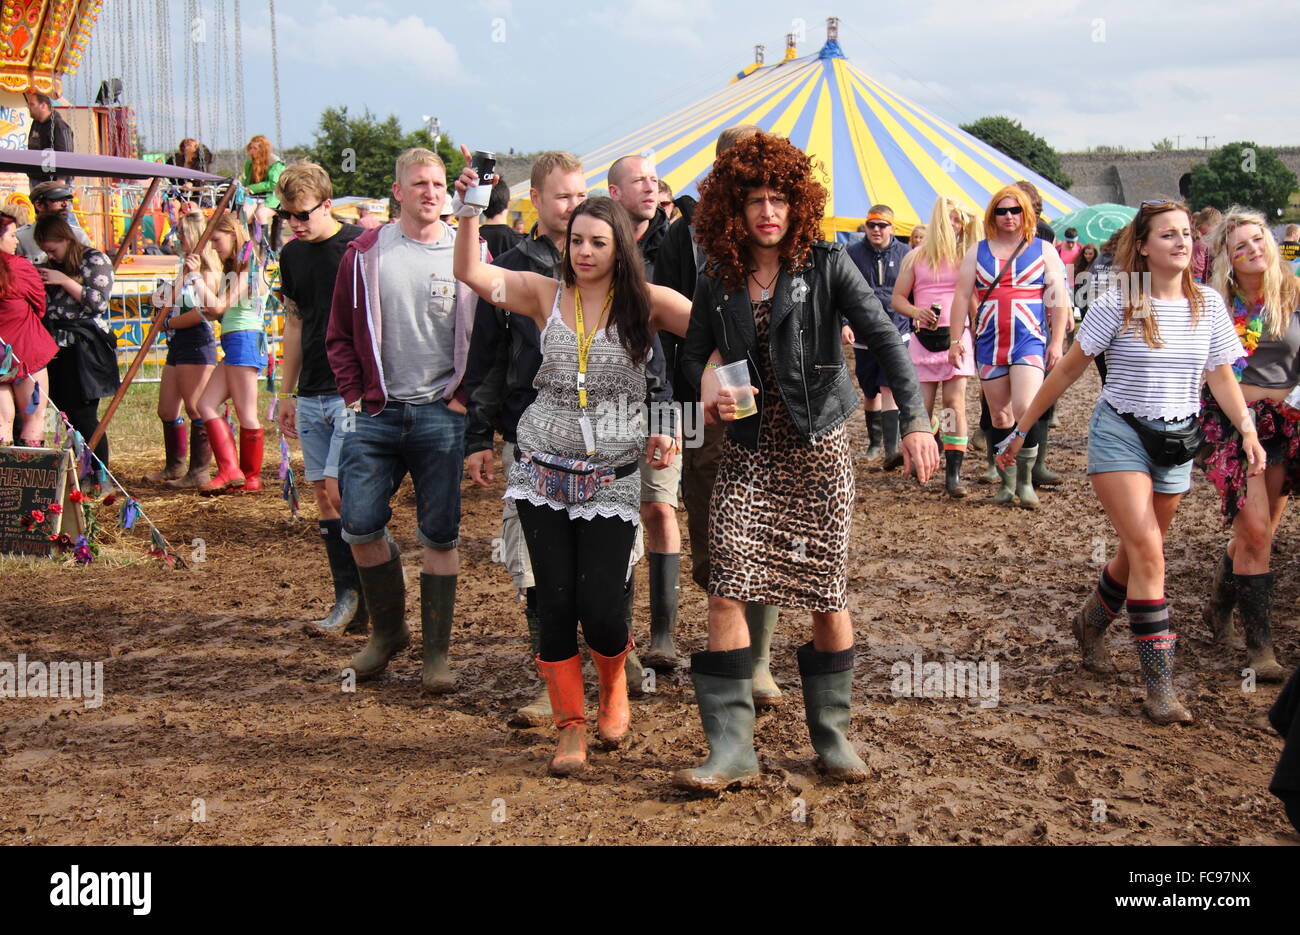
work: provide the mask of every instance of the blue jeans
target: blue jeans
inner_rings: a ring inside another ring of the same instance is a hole
[[[417,536],[424,547],[447,552],[457,546],[461,503],[460,491],[463,468],[465,415],[452,412],[442,400],[423,405],[391,401],[379,415],[345,412],[343,422],[343,440],[339,464],[343,540],[358,545],[381,539],[392,514],[390,501],[408,471],[411,475],[417,502]]]
[[[341,447],[342,448],[345,405],[338,395],[312,397],[305,396],[297,398],[296,415],[296,424],[305,467],[305,477],[310,482],[318,482],[328,478],[338,478]]]

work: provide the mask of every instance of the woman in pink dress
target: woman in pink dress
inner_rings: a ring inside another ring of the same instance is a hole
[[[968,440],[965,394],[966,378],[974,375],[973,353],[968,332],[962,338],[966,353],[957,367],[950,364],[947,341],[951,306],[962,256],[979,240],[979,222],[976,210],[944,195],[936,198],[925,241],[904,258],[892,295],[893,309],[914,319],[914,333],[909,343],[910,354],[922,389],[926,412],[933,412],[935,396],[941,393],[942,409],[939,418],[930,417],[942,439],[945,456],[945,491],[955,499],[967,495],[959,476]]]
[[[12,430],[16,414],[21,424],[18,441],[26,447],[43,447],[46,399],[48,388],[46,365],[57,353],[57,346],[42,323],[45,312],[45,289],[34,266],[26,259],[17,255],[16,220],[8,214],[0,214],[0,447],[13,444]]]

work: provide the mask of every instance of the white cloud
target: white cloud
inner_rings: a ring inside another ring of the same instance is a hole
[[[357,73],[382,72],[391,80],[403,82],[459,82],[463,80],[462,64],[456,48],[438,29],[414,14],[398,18],[342,12],[332,4],[325,3],[309,19],[301,21],[282,12],[276,17],[282,76],[298,62],[307,62],[319,69],[322,53],[329,57],[331,49],[337,50],[336,55],[350,60],[347,69],[331,69],[328,82],[345,81]],[[244,30],[245,39],[255,51],[269,51],[270,27],[259,24]]]
[[[685,50],[696,50],[717,42],[718,36],[715,30],[707,24],[714,20],[712,0],[627,0],[619,5],[592,13],[585,17],[586,28],[601,27],[612,30],[625,37],[645,42],[646,55],[655,54],[665,42]]]

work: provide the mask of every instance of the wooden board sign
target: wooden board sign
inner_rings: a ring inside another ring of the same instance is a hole
[[[0,553],[49,556],[53,546],[48,536],[61,530],[62,515],[49,516],[48,506],[52,503],[63,503],[69,475],[71,464],[69,451],[61,449],[14,447],[0,447]],[[50,522],[29,528],[24,528],[23,517],[30,517],[32,510],[39,510],[46,514]]]

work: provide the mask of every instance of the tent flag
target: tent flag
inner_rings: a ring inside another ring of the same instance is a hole
[[[826,237],[857,230],[873,203],[887,204],[894,209],[898,234],[905,235],[915,224],[927,221],[936,196],[949,195],[982,210],[998,187],[1025,178],[1039,187],[1048,221],[1085,207],[1085,203],[971,135],[895,93],[854,66],[833,38],[818,53],[756,68],[745,77],[653,123],[582,156],[588,189],[607,186],[607,169],[619,156],[651,153],[660,175],[677,195],[697,196],[697,183],[711,168],[717,135],[730,125],[749,124],[788,138],[812,157],[829,194],[824,225]],[[513,207],[531,218],[528,181],[512,187]]]

